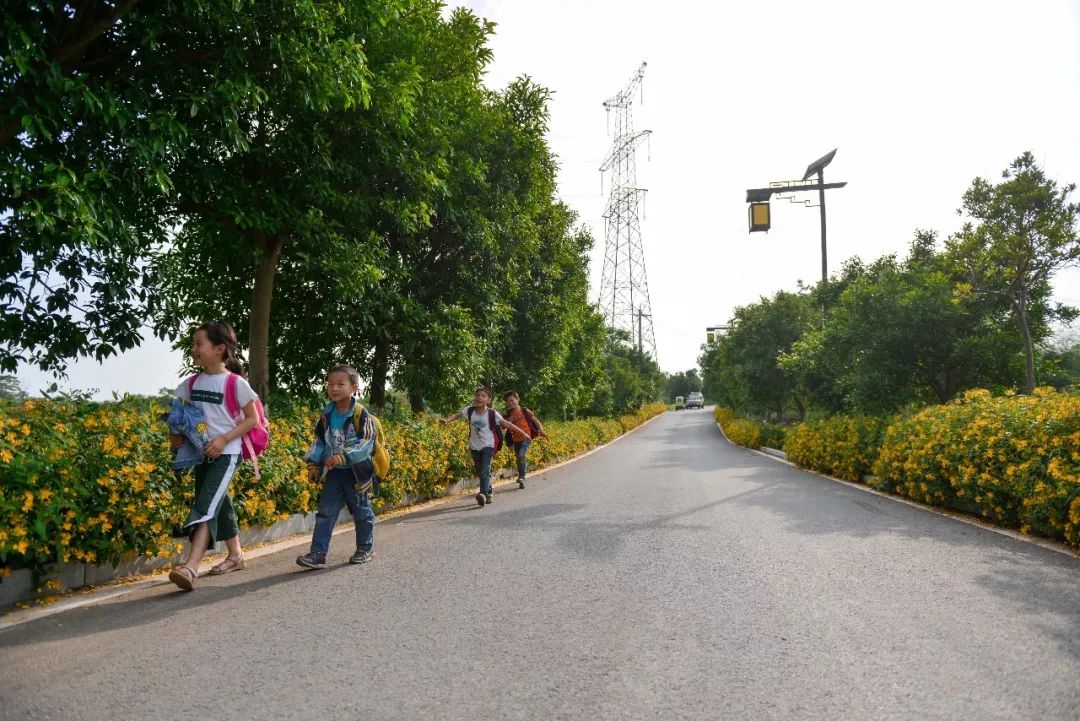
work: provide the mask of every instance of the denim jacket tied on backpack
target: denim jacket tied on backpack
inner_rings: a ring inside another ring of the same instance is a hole
[[[206,449],[210,441],[202,412],[197,406],[175,398],[171,402],[170,409],[165,418],[170,434],[182,438],[181,444],[173,449],[174,456],[171,466],[174,471],[196,465],[203,461]]]
[[[344,425],[343,436],[339,451],[344,457],[345,463],[352,471],[358,483],[358,489],[361,493],[373,489],[377,495],[378,487],[371,458],[375,442],[375,428],[367,412],[361,413],[360,426],[362,433],[357,433],[357,424],[353,416],[357,403],[353,399],[349,415]],[[325,463],[335,452],[336,445],[330,423],[331,414],[336,407],[335,403],[331,402],[324,409],[314,429],[314,441],[305,458],[308,464],[320,467],[325,477]]]

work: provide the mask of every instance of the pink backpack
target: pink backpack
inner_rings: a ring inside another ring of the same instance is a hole
[[[242,458],[252,460],[255,479],[260,477],[260,471],[257,457],[265,452],[269,442],[269,425],[260,399],[256,395],[255,402],[255,408],[258,420],[257,424],[242,437]],[[237,424],[243,422],[244,415],[236,397],[237,374],[231,372],[226,382],[224,402],[227,410]],[[189,379],[189,396],[199,374],[196,374]]]

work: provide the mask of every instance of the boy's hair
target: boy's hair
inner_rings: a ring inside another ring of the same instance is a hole
[[[475,388],[474,395],[482,392],[486,394],[489,400],[493,399],[493,394],[492,389],[486,386]]]
[[[515,390],[510,390],[503,394],[503,399],[508,401],[512,396],[520,400],[520,394]]]
[[[224,320],[206,321],[195,330],[205,332],[208,340],[214,345],[225,345],[223,360],[226,370],[246,378],[245,370],[238,356],[238,341],[234,328]]]
[[[328,371],[327,376],[328,378],[335,373],[341,373],[347,376],[351,385],[358,386],[360,378],[356,369],[348,365],[338,365],[333,367]]]

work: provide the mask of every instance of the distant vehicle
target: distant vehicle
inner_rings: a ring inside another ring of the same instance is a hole
[[[675,396],[675,410],[681,410],[686,408],[686,404],[685,400],[683,396]]]
[[[686,408],[693,408],[702,409],[704,405],[704,401],[703,394],[699,392],[691,392],[688,397],[686,403]]]

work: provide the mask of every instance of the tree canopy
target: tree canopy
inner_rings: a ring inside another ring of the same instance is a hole
[[[587,262],[593,239],[557,196],[555,158],[547,143],[549,90],[523,75],[497,91],[483,86],[494,26],[465,8],[446,13],[436,0],[337,3],[320,0],[165,0],[155,3],[114,2],[26,3],[3,19],[0,234],[4,242],[0,366],[10,370],[23,361],[60,373],[71,357],[104,357],[137,344],[148,317],[156,334],[185,349],[191,327],[207,319],[228,318],[238,329],[253,386],[264,399],[280,394],[311,395],[321,384],[327,367],[346,361],[362,371],[372,403],[382,407],[391,386],[407,394],[413,409],[454,406],[480,382],[516,388],[547,413],[620,412],[660,397],[659,370],[609,334],[588,295]]]

